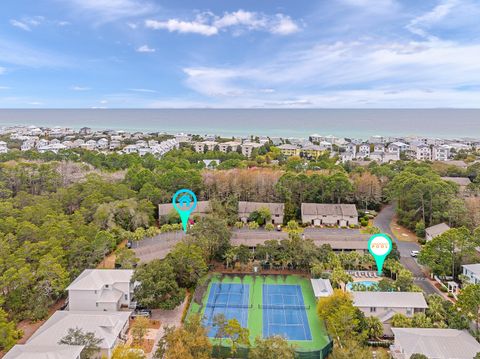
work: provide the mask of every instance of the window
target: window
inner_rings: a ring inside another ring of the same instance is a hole
[[[126,300],[128,300],[128,296],[126,293],[124,296],[125,301]]]
[[[376,311],[376,307],[370,307],[370,311],[371,313],[375,313]]]
[[[107,288],[109,288],[109,285],[107,284],[104,286]]]
[[[97,308],[99,305],[97,301],[96,306]]]
[[[406,311],[407,315],[412,315],[413,311],[413,308],[407,308]]]

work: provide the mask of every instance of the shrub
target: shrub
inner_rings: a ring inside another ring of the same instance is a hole
[[[236,221],[238,222],[235,222],[235,226],[238,230],[239,229],[243,228],[244,224],[244,223],[240,221]]]
[[[273,231],[275,227],[274,226],[272,223],[267,223],[265,226],[265,230],[269,231]]]
[[[249,222],[248,226],[250,230],[251,229],[257,229],[259,228],[259,224],[256,222]]]

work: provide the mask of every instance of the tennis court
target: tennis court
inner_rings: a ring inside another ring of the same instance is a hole
[[[212,283],[204,314],[205,320],[205,325],[210,328],[209,337],[215,337],[217,330],[213,325],[213,320],[217,314],[223,314],[227,320],[236,318],[242,327],[247,327],[249,304],[249,284],[221,283]]]
[[[288,340],[312,340],[312,339],[306,311],[310,307],[305,305],[302,293],[301,286],[297,285],[279,285],[263,284],[263,338],[275,335],[283,336]]]

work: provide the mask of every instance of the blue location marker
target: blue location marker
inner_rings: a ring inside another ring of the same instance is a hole
[[[177,191],[174,195],[172,199],[172,203],[174,208],[179,213],[182,223],[183,229],[186,233],[188,220],[191,213],[193,212],[197,205],[197,199],[195,194],[191,190],[187,189],[182,189]]]
[[[385,234],[381,233],[373,235],[369,240],[368,245],[369,251],[374,258],[376,263],[379,275],[383,274],[382,273],[383,266],[385,259],[392,250],[392,243],[390,237]]]

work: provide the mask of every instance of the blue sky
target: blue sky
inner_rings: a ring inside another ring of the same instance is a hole
[[[293,1],[255,0],[193,0],[187,1],[131,0],[2,0],[0,15],[0,108],[158,108],[208,107],[235,108],[396,108],[480,107],[480,0],[299,0]]]

